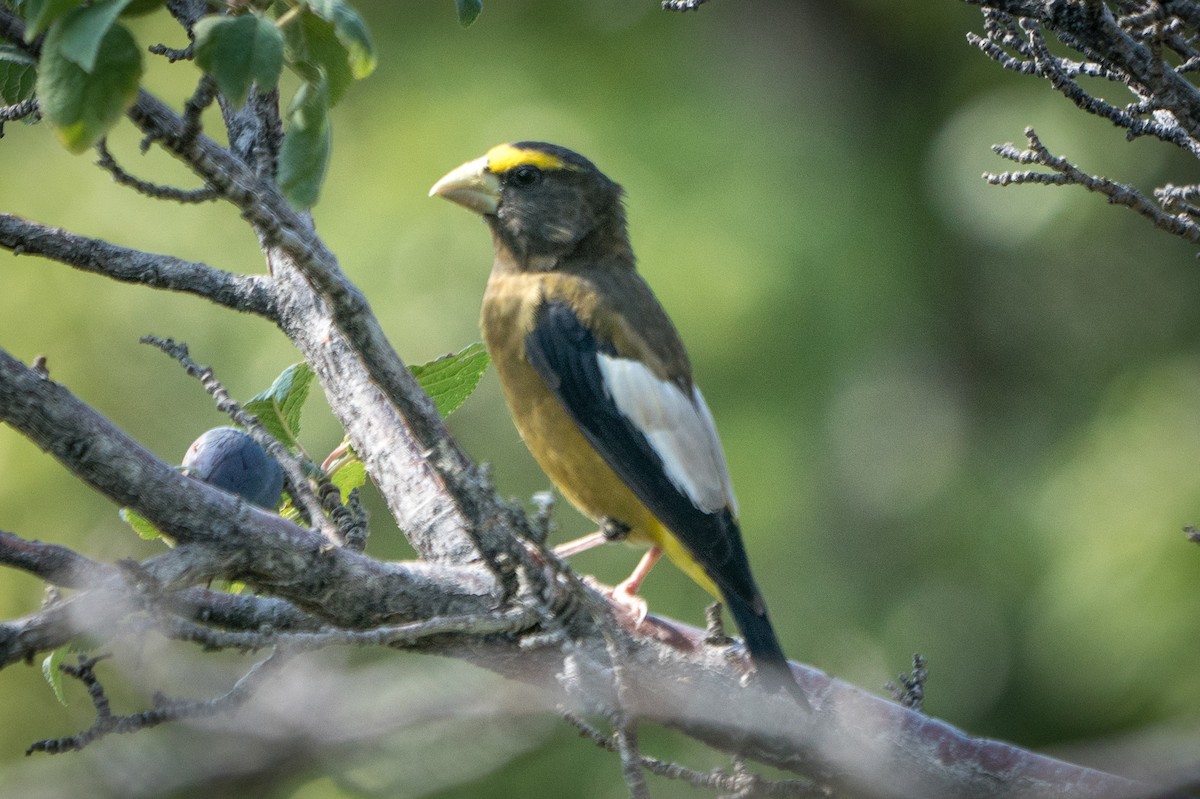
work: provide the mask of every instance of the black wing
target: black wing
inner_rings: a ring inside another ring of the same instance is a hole
[[[759,609],[762,603],[752,579],[738,524],[727,507],[711,514],[700,509],[670,480],[661,457],[641,430],[619,410],[606,387],[597,355],[619,356],[609,342],[599,342],[565,303],[547,301],[537,311],[534,328],[525,338],[526,353],[531,365],[561,402],[596,451],[656,517],[684,544],[729,601],[734,596]]]

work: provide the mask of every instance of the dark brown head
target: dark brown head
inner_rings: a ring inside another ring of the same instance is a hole
[[[494,146],[488,153],[453,170],[434,185],[429,195],[444,197],[484,216],[498,241],[522,262],[558,260],[593,249],[628,249],[621,187],[599,171],[589,160],[566,148],[542,142],[521,142]]]

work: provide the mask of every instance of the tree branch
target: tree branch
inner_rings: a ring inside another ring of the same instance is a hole
[[[1200,159],[1200,90],[1190,81],[1200,65],[1200,52],[1193,43],[1200,32],[1200,7],[1188,0],[1146,0],[1115,4],[1122,15],[1116,18],[1105,0],[963,0],[983,8],[984,35],[968,34],[968,40],[1004,68],[1044,78],[1080,109],[1108,120],[1126,131],[1127,139],[1150,136],[1173,145]],[[999,155],[1019,163],[1034,163],[1052,169],[1052,174],[1033,170],[984,175],[994,185],[1028,184],[1077,185],[1106,196],[1109,202],[1125,206],[1152,221],[1159,228],[1194,243],[1200,242],[1200,228],[1194,206],[1181,202],[1168,185],[1147,193],[1121,182],[1085,172],[1065,158],[1052,156],[1029,129],[1030,149],[1022,152],[1007,144],[994,148]],[[1122,107],[1086,91],[1075,79],[1080,76],[1102,79],[1131,92],[1134,101]],[[1083,58],[1079,59],[1055,55],[1046,39],[1051,35]]]
[[[167,255],[152,254],[26,220],[10,214],[0,213],[0,247],[18,255],[38,255],[83,271],[103,275],[119,281],[196,295],[228,308],[273,319],[278,314],[269,282],[261,276],[232,274],[202,263],[188,261]]]
[[[637,633],[622,626],[611,627],[621,657],[625,712],[635,719],[657,721],[720,748],[868,795],[1003,796],[1011,785],[1037,785],[1048,796],[1106,795],[1133,785],[1110,776],[1054,761],[1000,743],[975,740],[947,726],[799,666],[796,672],[815,708],[811,717],[764,691],[755,681],[743,685],[744,658],[728,649],[704,645],[705,632],[654,619]],[[322,538],[179,473],[150,455],[57,385],[0,353],[0,417],[34,440],[85,481],[118,503],[131,507],[184,544],[145,569],[166,588],[214,575],[246,580],[290,602],[306,613],[344,630],[362,630],[443,616],[482,617],[495,611],[498,589],[487,568],[416,563],[383,564],[344,549],[327,549]],[[612,658],[593,612],[578,612],[581,601],[605,605],[599,596],[569,601],[574,585],[556,581],[553,593],[537,601],[562,624],[563,638],[549,639],[514,634],[446,635],[423,639],[419,648],[466,659],[505,676],[534,684],[576,707],[612,707]],[[54,625],[24,623],[0,627],[0,652],[43,641]],[[189,543],[204,545],[212,562],[191,573]],[[51,607],[41,612],[63,624],[64,608]],[[102,604],[92,595],[86,605],[89,611]],[[64,560],[54,549],[47,555]]]

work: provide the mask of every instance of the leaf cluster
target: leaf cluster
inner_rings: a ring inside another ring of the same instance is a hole
[[[330,157],[332,138],[329,112],[342,98],[353,81],[369,77],[377,63],[367,26],[357,10],[345,0],[276,0],[260,3],[234,4],[196,20],[188,32],[193,42],[184,52],[235,108],[243,106],[254,90],[264,94],[276,91],[285,68],[301,80],[286,114],[286,129],[277,167],[279,185],[294,207],[309,208],[317,201]],[[98,144],[136,100],[146,70],[142,48],[126,23],[129,17],[165,10],[165,0],[4,0],[25,22],[23,41],[0,42],[0,98],[7,106],[36,97],[41,114],[68,150],[79,154]]]

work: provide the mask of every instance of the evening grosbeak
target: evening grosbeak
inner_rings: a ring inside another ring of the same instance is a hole
[[[737,521],[737,505],[712,416],[693,379],[689,359],[670,319],[637,271],[626,228],[621,188],[582,156],[562,147],[538,141],[499,145],[446,175],[429,192],[481,214],[492,232],[495,256],[482,307],[481,327],[516,426],[535,459],[566,498],[602,528],[565,550],[572,553],[609,538],[625,538],[651,547],[631,577],[613,590],[614,598],[636,605],[635,591],[663,552],[707,591],[724,599],[744,637],[755,667],[768,683],[800,696],[750,570]]]

